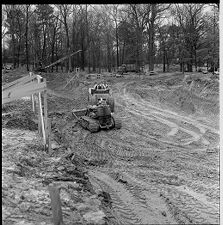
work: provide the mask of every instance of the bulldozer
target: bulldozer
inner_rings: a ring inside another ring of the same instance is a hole
[[[76,110],[72,109],[72,113],[78,121],[81,126],[85,129],[89,130],[92,133],[97,132],[101,129],[110,129],[115,128],[120,129],[121,127],[121,120],[115,116],[114,115],[114,98],[113,98],[107,85],[103,84],[96,84],[93,88],[89,88],[89,93],[88,100],[89,104],[86,109]]]

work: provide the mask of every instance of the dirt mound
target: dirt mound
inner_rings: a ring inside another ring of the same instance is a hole
[[[163,97],[162,101],[166,104],[171,105],[169,106],[174,106],[174,108],[179,109],[185,112],[190,114],[194,114],[196,112],[200,114],[204,114],[212,116],[218,115],[219,113],[219,104],[215,99],[215,101],[197,96],[197,95],[185,88],[181,87],[173,91],[168,95],[164,96]]]
[[[52,224],[52,213],[51,202],[48,189],[48,185],[52,183],[60,189],[60,196],[63,213],[63,219],[65,224],[90,224],[92,219],[95,223],[93,224],[103,224],[105,215],[101,209],[101,202],[92,188],[91,184],[87,176],[85,168],[78,168],[68,159],[60,152],[55,151],[52,156],[43,151],[42,145],[40,141],[33,132],[27,131],[22,132],[15,130],[3,129],[3,170],[2,174],[3,180],[2,192],[3,224]],[[102,209],[106,210],[106,204]],[[93,217],[97,214],[97,218]]]
[[[140,82],[133,82],[129,83],[126,87],[127,92],[130,92],[133,97],[140,100],[140,98],[157,104],[161,103],[162,106],[170,107],[175,110],[181,112],[189,114],[195,114],[193,113],[204,114],[214,116],[219,114],[219,85],[217,81],[197,79],[189,82],[182,83],[183,77],[178,77],[174,78],[170,78],[170,79],[154,81],[146,79]]]
[[[193,97],[191,93],[187,90],[185,89],[179,88],[175,90],[168,95],[162,97],[164,98],[161,100],[175,106],[176,107],[187,113],[192,114],[196,111],[195,106],[193,102]]]
[[[29,75],[28,72],[22,71],[18,71],[10,70],[12,71],[7,71],[7,73],[3,73],[2,76],[2,85],[7,84],[5,83],[9,83],[22,77]]]
[[[38,129],[38,125],[34,120],[35,115],[31,112],[27,110],[24,111],[15,113],[9,113],[5,115],[3,115],[3,122],[5,119],[5,127],[10,128],[17,128],[29,130],[34,131]]]
[[[36,115],[32,112],[31,107],[31,101],[29,101],[21,99],[21,100],[14,101],[3,105],[2,108],[2,119],[3,127],[12,128],[16,128],[34,131],[38,129],[37,119]]]
[[[16,128],[27,129],[33,131],[38,129],[38,125],[33,121],[29,119],[25,118],[14,118],[10,120],[4,125],[8,128]]]

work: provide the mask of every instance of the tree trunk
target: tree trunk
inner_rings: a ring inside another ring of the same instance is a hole
[[[20,49],[21,43],[19,41],[18,46],[17,59],[17,63],[18,67],[17,65],[18,68],[20,64]]]
[[[26,42],[25,40],[26,52],[26,66],[28,72],[29,70],[29,57],[28,42],[28,21],[29,17],[28,19],[29,15],[28,14],[29,6],[26,6],[26,29],[25,36],[26,40],[25,38]]]
[[[152,26],[149,33],[150,33],[149,38],[149,70],[152,71],[154,70],[154,37],[153,30],[153,26]]]
[[[124,64],[125,54],[125,44],[126,46],[125,40],[123,44],[122,58],[122,64]]]
[[[169,72],[169,61],[167,53],[167,51],[165,51],[166,59],[167,68],[167,72]]]
[[[118,36],[117,21],[115,21],[116,25],[116,44],[117,46],[116,47],[117,51],[116,49],[117,53],[117,67],[119,67],[119,47],[118,49],[119,45]]]
[[[154,49],[154,39],[155,33],[154,28],[155,30],[154,26],[155,20],[155,12],[156,14],[155,9],[156,5],[154,4],[152,4],[152,9],[151,7],[152,12],[150,13],[152,13],[149,25],[150,25],[149,28],[149,70],[152,71],[154,70],[154,56],[155,58]]]
[[[195,69],[197,73],[197,58],[196,47],[194,52],[195,62]]]
[[[44,27],[43,30],[43,44],[42,57],[41,61],[44,62],[45,65],[45,59],[46,61],[45,57],[46,45],[46,33]]]
[[[56,54],[56,60],[58,60],[58,41],[56,39],[56,44],[55,48]],[[58,72],[58,62],[56,65],[56,72]]]
[[[70,53],[70,49],[69,34],[68,26],[67,24],[66,17],[64,17],[64,23],[66,35],[66,53],[67,55]],[[67,61],[66,59],[66,72],[70,71],[71,61],[71,57],[69,57]]]
[[[12,34],[12,38],[13,48],[13,67],[16,68],[16,53],[15,49],[16,47],[14,34]]]
[[[81,51],[82,49],[81,54],[81,70],[84,71],[85,69],[85,58],[84,45],[84,40],[82,40],[81,47]]]
[[[74,52],[75,49],[75,28],[74,21],[73,19],[72,33],[72,48]],[[71,65],[73,71],[74,71],[76,66],[77,56],[75,55],[71,58],[73,59]]]
[[[99,75],[101,72],[101,53],[100,42],[99,44],[99,52],[98,63],[99,71]]]
[[[96,59],[95,55],[96,57],[95,52],[95,48],[93,45],[92,58],[93,63],[92,61],[93,65],[93,72],[95,72],[96,68],[96,64],[95,57]]]
[[[140,67],[140,57],[141,59],[140,55],[142,42],[141,44],[141,29],[138,27],[137,26],[136,33],[136,40],[137,38],[136,47],[136,71],[139,71]]]
[[[163,50],[163,71],[165,74],[166,70],[166,66],[165,68],[166,63],[166,59],[165,48]]]
[[[55,40],[56,32],[56,28],[54,28],[53,38],[52,43],[51,56],[51,63],[55,62],[54,61],[54,57],[55,51],[54,53],[55,49]],[[51,72],[53,72],[53,67],[52,65]]]
[[[86,51],[87,58],[86,56],[87,60],[87,64],[86,67],[88,64],[88,71],[90,74],[90,61],[89,63],[90,59],[90,55],[89,50],[90,52],[89,45],[89,31],[88,22],[88,18],[87,3],[85,7],[86,15],[86,19],[85,17],[86,21],[86,27],[85,25],[86,31],[86,47],[87,53]]]
[[[91,73],[91,69],[90,58],[90,48],[88,48],[88,73]]]

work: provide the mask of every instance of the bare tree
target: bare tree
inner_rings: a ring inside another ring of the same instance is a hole
[[[177,21],[180,26],[183,36],[185,44],[185,49],[188,53],[189,51],[189,56],[186,61],[187,61],[187,63],[188,71],[192,72],[192,69],[193,61],[195,62],[195,66],[197,69],[197,55],[196,57],[197,48],[199,41],[200,38],[202,34],[203,26],[202,14],[202,10],[204,6],[203,4],[184,4],[182,5],[176,4],[173,10],[172,11],[174,14]]]
[[[151,71],[154,70],[155,49],[155,36],[157,29],[157,28],[159,25],[158,23],[160,19],[166,11],[167,10],[170,8],[170,4],[151,4],[150,7],[150,13],[147,17],[147,21],[146,25],[147,29],[147,33],[149,37],[148,40],[148,44],[149,50],[148,52],[149,68]]]
[[[66,36],[66,53],[69,54],[71,49],[70,48],[70,43],[69,32],[68,21],[67,21],[69,16],[71,12],[71,5],[66,4],[62,4],[60,5],[56,5],[57,9],[58,8],[62,18],[61,21],[63,22],[65,30]],[[70,56],[66,67],[66,72],[70,71],[71,69],[71,58]]]

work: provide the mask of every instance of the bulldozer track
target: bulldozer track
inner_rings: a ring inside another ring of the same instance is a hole
[[[93,135],[89,133],[84,137],[84,139],[83,141],[87,152],[88,152],[90,160],[96,160],[100,162],[106,162],[105,164],[101,165],[95,165],[96,167],[100,167],[104,166],[111,167],[111,164],[112,166],[114,160],[112,155],[108,149],[104,147],[105,143],[104,143],[102,138],[100,142],[100,139],[98,138],[98,134],[95,134]]]
[[[148,208],[147,202],[141,197],[139,197],[139,193],[137,193],[137,187],[134,191],[131,187],[127,188],[123,185],[117,182],[108,175],[97,171],[92,171],[90,174],[91,177],[96,178],[98,184],[102,189],[110,194],[112,201],[112,208],[114,212],[121,222],[121,224],[159,224],[164,221],[167,222],[166,218],[162,221],[160,221],[153,219],[152,215],[157,213],[152,208]]]
[[[207,205],[203,203],[198,199],[182,191],[182,192],[177,191],[173,189],[168,189],[166,193],[162,193],[162,195],[166,202],[172,214],[175,214],[177,210],[179,210],[183,216],[183,221],[178,221],[181,222],[188,223],[192,223],[196,224],[201,223],[215,224],[219,223],[219,215],[214,208]],[[215,213],[212,212],[215,211]]]
[[[190,194],[186,193],[184,188],[180,187],[182,186],[172,188],[168,188],[160,186],[159,188],[153,189],[151,185],[147,182],[140,180],[135,179],[134,176],[130,176],[125,173],[124,174],[127,179],[131,179],[131,183],[135,181],[139,186],[138,190],[139,196],[146,189],[152,190],[156,192],[160,192],[162,197],[165,201],[167,205],[170,212],[177,221],[181,223],[201,223],[201,222],[214,224],[219,222],[219,215],[216,208],[208,206],[208,202],[204,203],[205,202],[200,201],[201,196],[197,196],[195,197]],[[135,186],[131,185],[135,193]],[[175,216],[177,210],[178,212],[178,217]],[[179,191],[180,188],[183,191]]]
[[[144,103],[144,104],[137,102],[137,104],[134,100],[134,104],[136,104],[138,109],[126,106],[131,110],[131,112],[139,116],[144,118],[150,122],[151,118],[155,119],[160,122],[163,123],[171,128],[171,129],[167,134],[167,136],[172,136],[176,135],[179,130],[181,130],[186,133],[192,136],[193,138],[194,139],[189,139],[183,144],[186,145],[193,143],[191,142],[198,141],[200,138],[205,145],[209,145],[211,143],[203,137],[202,137],[204,133],[205,135],[206,130],[203,125],[199,124],[194,121],[186,119],[182,117],[180,119],[185,122],[190,123],[194,122],[197,126],[193,125],[194,127],[199,129],[200,132],[198,133],[191,130],[186,129],[180,126],[173,122],[171,122],[167,119],[166,119],[159,117],[164,115],[164,114],[160,112],[162,111],[156,107]],[[173,118],[177,116],[171,113],[167,111],[167,113],[165,110],[165,118],[167,117],[166,116]],[[131,98],[126,94],[125,99],[126,97],[128,102],[130,100],[130,105],[131,103]],[[147,108],[151,108],[152,106],[152,112],[151,109],[147,109]],[[155,107],[156,111],[154,113],[154,109]],[[126,92],[124,89],[124,93]],[[157,113],[159,116],[156,115]]]

